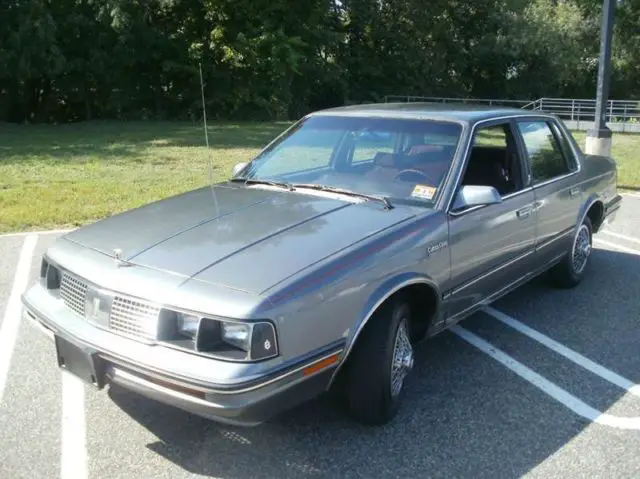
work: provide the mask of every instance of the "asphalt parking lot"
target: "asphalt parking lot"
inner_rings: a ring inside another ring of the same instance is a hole
[[[86,477],[97,478],[217,477],[221,478],[286,477],[564,477],[640,478],[640,196],[626,196],[615,223],[596,236],[588,277],[576,290],[561,291],[548,288],[541,279],[531,283],[420,347],[403,409],[393,424],[383,428],[366,428],[351,422],[325,398],[314,401],[259,427],[248,429],[222,426],[117,389],[97,391],[58,371],[52,342],[20,318],[19,293],[38,276],[39,258],[56,233],[0,236],[0,478]]]

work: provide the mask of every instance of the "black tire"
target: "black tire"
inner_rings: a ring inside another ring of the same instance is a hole
[[[388,423],[396,416],[404,395],[404,380],[398,394],[392,394],[391,378],[396,338],[402,321],[405,320],[408,334],[411,323],[410,309],[407,303],[399,299],[382,306],[369,321],[359,336],[349,359],[345,381],[345,387],[347,406],[351,417],[362,423],[370,425],[382,425]],[[411,348],[411,359],[409,369],[413,366],[413,356]]]
[[[552,282],[556,287],[568,289],[576,286],[582,282],[588,268],[591,247],[592,243],[593,229],[591,220],[586,216],[583,221],[579,226],[571,242],[568,252],[563,260],[555,266],[549,271]],[[574,253],[580,232],[584,227],[588,232],[588,236],[589,252],[586,256],[586,264],[577,272],[574,262]]]

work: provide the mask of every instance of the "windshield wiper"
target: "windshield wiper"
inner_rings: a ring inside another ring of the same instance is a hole
[[[289,185],[294,188],[304,188],[330,192],[373,200],[384,203],[385,209],[393,209],[392,205],[387,197],[357,192],[352,190],[319,184],[309,183],[294,183]]]
[[[278,187],[291,191],[295,191],[296,188],[303,188],[329,192],[378,201],[384,204],[386,209],[393,209],[392,205],[387,197],[357,192],[350,190],[326,185],[311,183],[293,183],[279,182],[270,180],[256,179],[241,177],[230,178],[230,182],[242,182],[245,184],[260,184]]]
[[[236,177],[231,179],[228,181],[235,182],[243,182],[245,185],[250,184],[260,184],[278,187],[286,189],[292,192],[294,189],[292,184],[284,182],[280,182],[269,180],[256,179],[240,177]]]

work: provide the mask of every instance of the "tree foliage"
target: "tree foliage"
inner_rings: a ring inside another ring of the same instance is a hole
[[[593,97],[598,60],[601,6],[598,0],[109,0],[1,0],[0,5],[0,120],[20,122],[60,122],[99,118],[194,118],[200,115],[199,62],[204,70],[208,115],[222,119],[292,119],[312,110],[352,102],[375,101],[389,94],[534,99],[543,96]],[[640,0],[626,0],[617,3],[612,96],[616,98],[638,98],[640,89]]]

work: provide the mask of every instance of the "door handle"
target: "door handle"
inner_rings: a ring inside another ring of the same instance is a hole
[[[529,217],[531,213],[532,209],[531,205],[526,207],[516,211],[518,212],[515,213],[517,214],[518,218],[523,219]]]
[[[571,197],[578,196],[576,195],[580,194],[580,188],[578,187],[574,187],[572,188],[571,188],[569,193]]]

